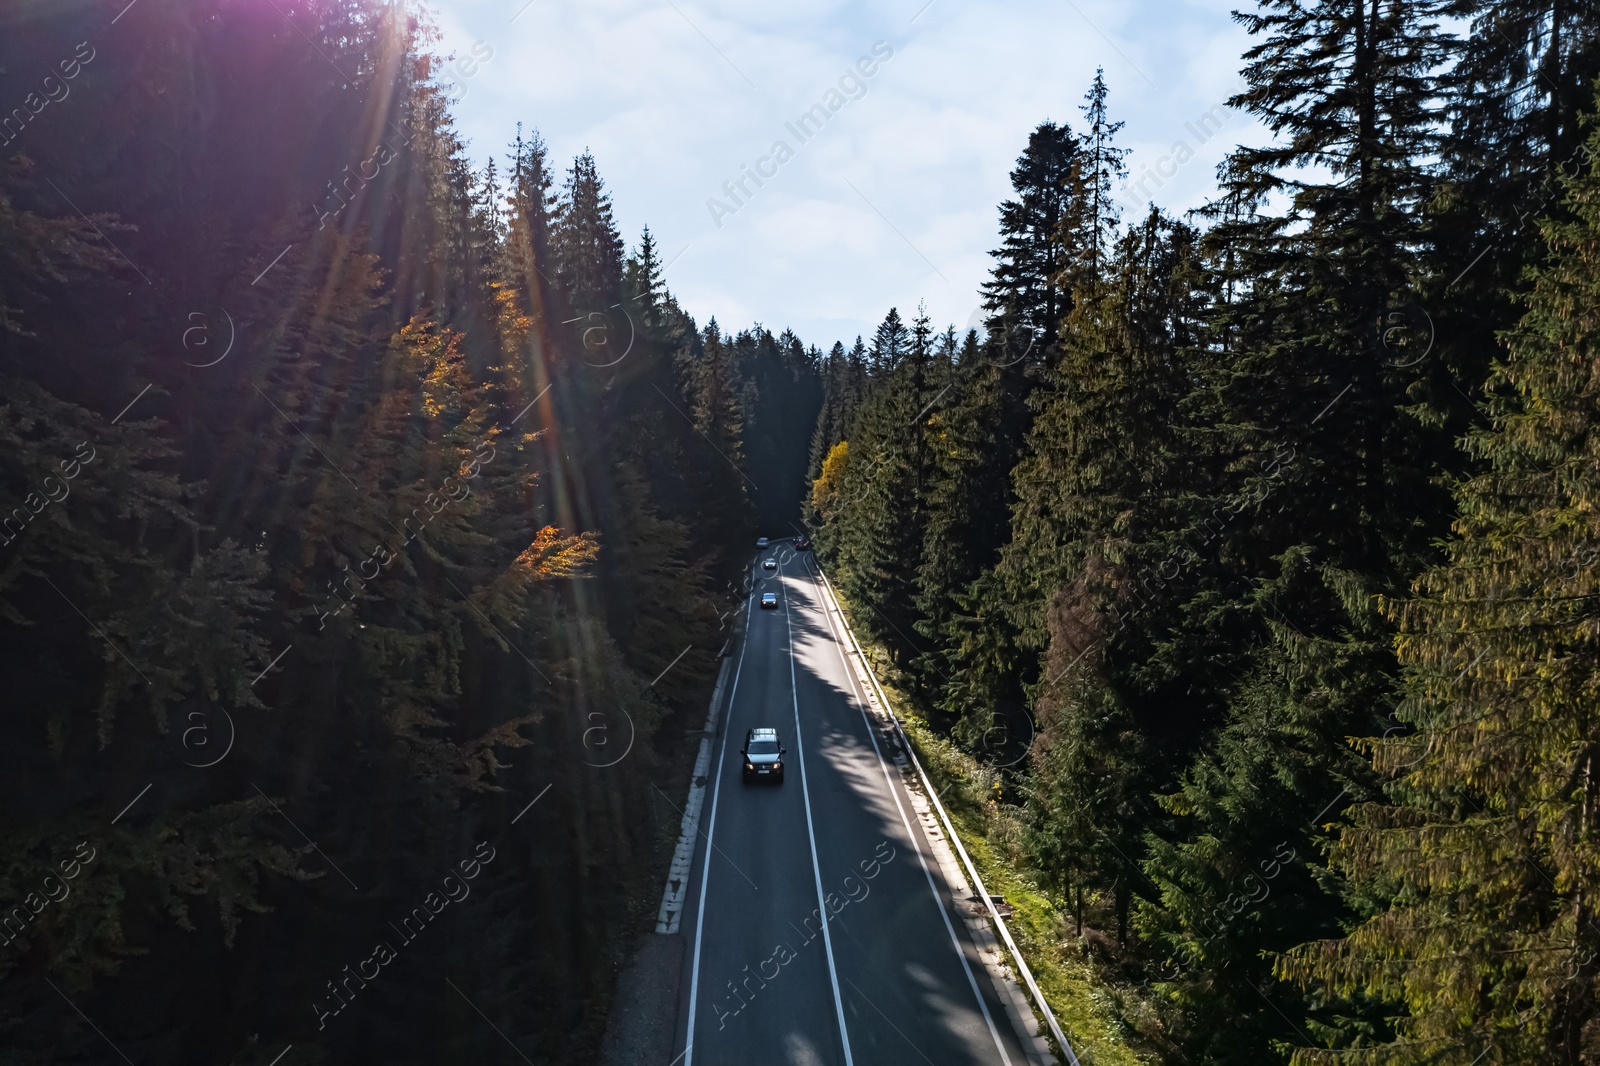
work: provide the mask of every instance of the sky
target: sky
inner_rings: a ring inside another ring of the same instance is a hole
[[[458,57],[449,81],[457,123],[476,165],[504,156],[518,121],[540,132],[563,171],[585,148],[593,153],[630,251],[647,224],[657,240],[669,287],[701,325],[714,315],[725,331],[760,324],[776,333],[787,327],[821,349],[871,333],[891,306],[908,319],[923,302],[935,327],[976,325],[980,291],[998,241],[998,205],[1012,193],[1008,176],[1032,129],[1047,118],[1082,130],[1080,106],[1098,67],[1103,67],[1129,170],[1125,218],[1150,202],[1177,214],[1199,206],[1215,193],[1215,167],[1235,144],[1265,144],[1266,131],[1224,102],[1242,87],[1239,58],[1251,40],[1229,16],[1231,0],[864,0],[766,5],[694,0],[429,0],[444,38],[439,48]]]

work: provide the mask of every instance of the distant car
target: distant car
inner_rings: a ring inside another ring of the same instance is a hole
[[[797,551],[804,551],[810,548],[810,544],[809,539],[803,535],[795,537],[794,545]]]
[[[770,557],[763,561],[763,570],[772,571],[776,570],[777,566],[776,560]]]
[[[759,549],[764,549],[768,547],[770,542],[768,537],[759,537],[756,543],[756,547]]]
[[[777,598],[775,593],[769,592],[762,594],[760,606],[764,609],[769,608],[776,608],[777,604]]]
[[[748,732],[745,744],[741,751],[743,758],[743,778],[745,782],[765,778],[781,784],[784,776],[782,757],[786,752],[786,748],[782,747],[777,731],[771,728],[755,728]]]

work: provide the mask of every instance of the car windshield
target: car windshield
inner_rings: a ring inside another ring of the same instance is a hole
[[[748,746],[748,755],[776,755],[779,751],[779,743],[774,740],[756,740],[750,742]]]

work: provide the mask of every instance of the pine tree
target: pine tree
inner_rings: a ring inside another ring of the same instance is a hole
[[[896,308],[892,308],[876,329],[869,351],[866,365],[869,376],[875,379],[886,377],[898,368],[907,352],[911,337]]]
[[[851,600],[865,609],[867,631],[887,643],[902,666],[927,647],[916,640],[916,574],[925,523],[924,498],[930,476],[927,429],[931,327],[921,312],[910,330],[892,308],[875,332],[871,384],[853,426],[842,501],[829,544],[838,555],[840,587]]]
[[[643,231],[637,254],[628,259],[624,284],[625,290],[640,312],[641,326],[657,330],[663,325],[665,312],[664,299],[666,292],[661,276],[661,268],[654,238],[647,225]]]
[[[1397,645],[1405,670],[1405,699],[1395,716],[1408,730],[1360,744],[1389,783],[1386,799],[1357,806],[1333,853],[1334,868],[1384,902],[1343,939],[1306,944],[1278,961],[1280,975],[1346,997],[1369,997],[1404,1008],[1391,1033],[1359,1051],[1298,1051],[1295,1062],[1592,1062],[1600,1029],[1596,980],[1600,943],[1591,888],[1600,880],[1600,853],[1593,842],[1597,786],[1593,765],[1600,735],[1593,695],[1596,679],[1593,613],[1600,591],[1593,563],[1600,532],[1593,518],[1600,431],[1596,426],[1600,291],[1592,265],[1600,252],[1600,166],[1591,163],[1564,184],[1569,220],[1543,223],[1549,261],[1536,272],[1527,310],[1490,382],[1491,425],[1470,435],[1466,447],[1485,467],[1457,487],[1459,514],[1446,563],[1420,577],[1411,597],[1388,601],[1389,614],[1402,626]],[[1600,153],[1600,132],[1588,140],[1589,159]]]
[[[496,1031],[464,1032],[426,981],[375,981],[324,1030],[302,996],[254,998],[252,974],[311,991],[357,961],[480,840],[500,841],[529,800],[551,789],[518,830],[544,819],[548,849],[504,848],[448,931],[416,942],[402,965],[455,976],[520,1044],[567,1062],[593,1058],[598,1017],[631,932],[608,919],[658,890],[652,782],[677,776],[657,759],[654,729],[665,713],[703,702],[709,651],[688,654],[653,690],[649,683],[682,651],[673,634],[715,647],[708,574],[750,525],[739,476],[676,411],[671,364],[651,337],[613,378],[591,374],[570,331],[550,240],[551,199],[542,143],[518,137],[509,166],[472,170],[441,94],[427,13],[369,0],[314,0],[283,16],[265,6],[156,2],[117,22],[118,59],[83,60],[71,92],[120,102],[30,124],[20,145],[40,166],[6,163],[0,192],[0,644],[11,738],[0,758],[0,891],[18,903],[82,840],[97,850],[91,873],[0,956],[0,1031],[11,1058],[85,1058],[95,1036],[40,975],[95,1018],[120,1018],[114,1038],[130,1059],[178,1058],[265,1064],[289,1041],[308,1059],[416,1062],[487,1053]],[[0,69],[23,70],[84,40],[71,12],[39,8],[0,33]],[[597,773],[581,761],[593,714],[636,728],[628,774]],[[619,255],[568,241],[568,276],[619,279]],[[696,327],[663,289],[663,334],[675,345]],[[605,235],[598,176],[589,220],[562,231]],[[260,152],[297,130],[296,152]],[[61,220],[62,193],[87,212]]]
[[[1521,290],[1524,271],[1545,252],[1535,221],[1561,204],[1559,176],[1576,172],[1582,166],[1580,115],[1590,102],[1589,86],[1600,72],[1600,10],[1591,4],[1551,0],[1476,0],[1455,6],[1455,16],[1471,26],[1456,46],[1457,59],[1441,83],[1447,121],[1441,123],[1437,190],[1427,208],[1425,223],[1431,274],[1420,283],[1416,304],[1393,317],[1398,337],[1415,336],[1410,348],[1392,353],[1394,362],[1420,362],[1419,403],[1455,437],[1486,418],[1477,402],[1501,333],[1515,325],[1518,308],[1503,295]]]
[[[1104,81],[1098,75],[1084,111],[1091,124],[1090,133],[1075,137],[1065,124],[1041,123],[1010,176],[1017,197],[1001,205],[1002,246],[991,253],[995,261],[985,292],[987,338],[978,361],[964,360],[949,417],[969,438],[984,442],[966,479],[977,496],[959,505],[953,495],[942,497],[965,515],[933,515],[930,520],[942,545],[965,542],[976,566],[992,566],[1012,535],[1009,526],[994,520],[1017,507],[1018,471],[1027,453],[1041,385],[1059,359],[1062,324],[1074,304],[1072,264],[1082,256],[1085,216],[1098,228],[1100,217],[1079,202],[1104,184],[1107,191],[1124,154],[1113,142],[1120,125],[1106,119]],[[1024,661],[1012,641],[1018,631],[1014,589],[995,576],[979,582],[968,566],[960,571],[966,580],[945,596],[934,591],[934,572],[923,579],[924,597],[937,618],[931,629],[944,629],[946,690],[940,704],[959,719],[975,712],[982,720],[995,699],[1019,701],[1033,671],[1014,669]],[[1115,222],[1115,205],[1108,200],[1103,206],[1106,233]],[[980,588],[1000,597],[984,602],[977,596]],[[958,601],[966,604],[959,614],[946,614]],[[1096,174],[1093,189],[1083,175]]]
[[[990,253],[995,261],[983,291],[986,329],[998,345],[997,364],[1039,366],[1048,363],[1060,323],[1070,306],[1070,292],[1059,281],[1067,262],[1067,250],[1060,237],[1080,142],[1067,125],[1044,122],[1033,131],[1009,178],[1016,196],[1000,205],[1001,246]]]
[[[1187,451],[1193,456],[1175,548],[1178,579],[1159,581],[1153,603],[1172,623],[1154,644],[1149,672],[1182,695],[1189,728],[1217,729],[1161,801],[1167,817],[1157,825],[1142,866],[1159,893],[1140,908],[1139,927],[1183,963],[1161,986],[1169,1001],[1189,1012],[1174,1028],[1183,1044],[1201,1057],[1261,1057],[1275,1042],[1298,1041],[1297,1029],[1336,1022],[1293,989],[1270,983],[1260,955],[1332,931],[1347,913],[1338,887],[1316,876],[1317,824],[1372,794],[1373,781],[1343,741],[1375,730],[1395,673],[1387,626],[1374,610],[1375,597],[1400,588],[1431,559],[1430,539],[1444,528],[1446,505],[1427,478],[1450,463],[1449,437],[1408,410],[1408,391],[1421,373],[1386,350],[1388,315],[1411,300],[1424,267],[1422,209],[1434,189],[1428,166],[1439,132],[1436,76],[1450,53],[1431,4],[1269,2],[1237,19],[1262,41],[1246,52],[1246,90],[1233,100],[1279,135],[1272,145],[1236,150],[1222,170],[1224,196],[1213,207],[1208,252],[1221,269],[1210,336],[1214,358],[1201,365]],[[1282,864],[1270,894],[1259,898],[1261,862]],[[1175,730],[1169,757],[1180,758],[1195,740]],[[1360,1015],[1336,1023],[1359,1028],[1376,1022]],[[1295,172],[1308,165],[1325,167],[1326,177]]]
[[[555,265],[554,277],[574,312],[581,314],[606,310],[622,297],[623,243],[613,218],[610,198],[598,173],[594,158],[587,152],[575,158],[555,206],[551,227],[551,244]]]
[[[1129,151],[1116,146],[1115,139],[1126,123],[1110,121],[1106,104],[1108,92],[1102,69],[1098,70],[1081,108],[1087,128],[1081,139],[1065,180],[1066,194],[1062,199],[1059,242],[1065,262],[1054,283],[1069,292],[1094,285],[1108,266],[1112,256],[1120,214],[1113,191],[1127,175],[1123,160]]]
[[[528,337],[536,349],[550,337],[551,316],[546,307],[552,297],[554,262],[551,248],[550,221],[554,203],[547,147],[536,130],[526,139],[518,122],[516,136],[510,145],[511,155],[506,161],[507,234],[505,254],[508,266],[507,282],[530,318]],[[549,383],[540,380],[529,397]]]
[[[859,334],[847,353],[844,371],[845,386],[841,393],[842,397],[840,420],[842,439],[848,440],[855,433],[859,414],[869,386],[868,350]]]
[[[845,350],[841,342],[836,343],[820,364],[822,387],[822,402],[812,436],[807,471],[808,484],[820,477],[823,461],[834,446],[844,439],[844,419],[849,385]]]
[[[1031,396],[1035,417],[1012,478],[1017,496],[1001,569],[1013,588],[1013,615],[1029,646],[1044,646],[1044,608],[1051,593],[1070,582],[1062,576],[1083,563],[1085,537],[1110,534],[1131,478],[1150,472],[1127,448],[1126,438],[1134,427],[1149,431],[1147,407],[1164,401],[1173,341],[1132,335],[1130,316],[1150,313],[1135,306],[1155,290],[1161,299],[1170,296],[1168,277],[1144,284],[1138,273],[1152,266],[1170,277],[1175,265],[1170,252],[1160,265],[1142,263],[1131,247],[1120,284],[1110,282],[1110,256],[1095,249],[1117,225],[1116,205],[1108,197],[1123,156],[1111,140],[1122,124],[1106,120],[1104,80],[1098,74],[1083,110],[1091,125],[1075,158],[1056,240],[1066,249],[1066,265],[1053,282],[1070,290],[1072,313],[1057,327],[1064,348],[1043,376],[1048,389]],[[1111,488],[1112,502],[1096,510],[1093,503],[1102,476]],[[1159,241],[1159,227],[1153,218],[1145,237]],[[1122,417],[1107,417],[1106,402]],[[1155,351],[1139,345],[1155,339]],[[1162,376],[1142,380],[1151,370]]]
[[[1173,416],[1188,387],[1202,309],[1194,300],[1195,233],[1152,212],[1143,225],[1127,232],[1101,275],[1083,273],[1062,332],[1062,354],[1029,438],[1028,458],[1017,467],[1012,541],[1004,551],[1001,572],[1019,590],[1012,614],[1025,646],[1047,648],[1034,705],[1040,726],[1030,793],[1035,851],[1058,884],[1073,891],[1081,924],[1084,889],[1109,892],[1121,941],[1140,874],[1137,866],[1156,764],[1145,753],[1170,733],[1169,716],[1157,713],[1148,666],[1150,632],[1165,628],[1162,607],[1146,613],[1142,599],[1171,578],[1169,535],[1181,486],[1183,426]]]
[[[478,267],[480,274],[490,282],[506,280],[505,252],[507,232],[507,223],[505,215],[505,191],[501,185],[495,161],[491,156],[484,165],[474,198],[474,232],[482,235]]]
[[[703,329],[701,337],[702,351],[694,370],[693,390],[693,415],[696,428],[705,435],[735,468],[742,468],[744,429],[744,413],[740,403],[741,382],[732,345],[726,341],[716,320],[712,318]]]

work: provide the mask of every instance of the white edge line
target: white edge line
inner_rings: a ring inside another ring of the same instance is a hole
[[[805,765],[795,666],[796,655],[792,629],[791,597],[787,593],[784,597],[786,628],[788,632],[792,696],[795,716],[795,734],[808,833],[819,911],[823,916],[821,924],[837,1018],[844,1052],[845,1066],[854,1066],[835,963],[831,947],[830,922],[822,884],[814,832]]]
[[[711,810],[705,835],[707,844],[702,870],[702,883],[698,900],[688,1013],[684,1066],[692,1066],[692,1052],[697,1007],[696,1003],[707,891],[716,817],[728,736],[730,731],[732,711],[742,668],[743,658],[749,642],[750,607],[754,597],[753,593],[747,600],[746,632],[722,724],[723,736],[718,757],[710,775],[713,779]]]
[[[287,1052],[292,1049],[293,1045],[290,1044],[275,1058],[269,1066],[276,1066],[277,1062],[282,1059]]]
[[[972,882],[973,887],[987,905],[993,922],[1001,934],[1036,1004],[1045,1018],[1053,1035],[1073,1066],[1082,1066],[1035,980],[1026,962],[978,875],[937,794],[926,774],[869,663],[844,620],[840,610],[841,624],[854,643],[871,682],[903,741],[908,755],[940,817],[946,831]],[[833,598],[831,585],[818,564],[818,571]]]
[[[675,934],[681,931],[683,908],[692,876],[692,862],[701,835],[699,829],[706,787],[709,778],[719,710],[734,661],[724,658],[728,645],[718,655],[720,662],[719,671],[708,704],[708,713],[705,726],[701,731],[692,773],[677,845],[674,851],[663,892],[661,907],[658,911],[656,934]],[[684,866],[681,881],[675,882],[673,875],[681,860]],[[676,891],[673,887],[674,882],[681,885]],[[692,823],[689,807],[693,807]],[[668,911],[674,903],[677,909]],[[668,1066],[676,1066],[676,1059]]]
[[[843,651],[843,642],[838,638],[822,595],[822,587],[819,581],[814,587],[818,590],[818,607],[823,615],[846,677],[850,681],[853,695],[879,763],[888,792],[896,807],[913,849],[916,853],[934,899],[996,1047],[1005,1066],[1012,1066],[1012,1061],[1006,1049],[937,887],[916,832],[912,827],[888,769],[888,765],[876,738],[874,726],[867,714],[866,702],[861,691],[859,681],[855,676]],[[997,999],[1002,990],[996,989]]]

